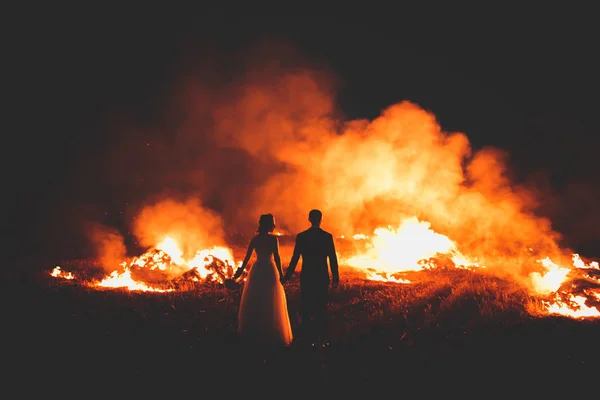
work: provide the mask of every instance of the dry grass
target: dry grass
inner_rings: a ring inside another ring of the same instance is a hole
[[[428,330],[437,331],[441,329],[453,334],[457,331],[474,332],[489,324],[513,324],[544,315],[541,299],[529,294],[526,289],[514,282],[468,270],[442,268],[402,274],[402,278],[410,280],[410,284],[367,280],[363,271],[348,267],[341,267],[342,280],[338,289],[332,291],[329,309],[331,337],[339,344],[348,345],[378,329],[393,332],[402,340],[411,341]],[[236,315],[242,289],[230,290],[215,282],[197,282],[181,280],[169,282],[163,287],[174,289],[174,292],[162,293],[131,292],[125,289],[102,289],[82,286],[75,282],[52,278],[45,274],[37,276],[37,285],[53,292],[69,291],[79,298],[86,296],[85,302],[95,306],[95,299],[111,299],[121,304],[124,309],[140,310],[146,316],[147,304],[160,305],[159,309],[165,309],[165,316],[174,310],[186,310],[190,319],[210,319],[229,335],[236,335]],[[79,261],[66,261],[70,270],[87,280],[98,279],[104,272],[92,261]],[[295,328],[299,322],[299,283],[297,275],[286,287],[289,311]]]
[[[318,382],[331,384],[337,382],[384,383],[401,374],[415,377],[428,371],[448,376],[448,372],[469,371],[473,374],[510,362],[514,363],[513,371],[566,371],[579,374],[599,366],[600,354],[593,342],[597,340],[600,327],[599,321],[577,321],[566,318],[531,316],[541,308],[540,301],[516,283],[468,270],[438,269],[403,274],[410,284],[390,283],[365,280],[363,272],[352,268],[342,267],[340,287],[331,293],[329,336],[324,346],[316,347],[309,343],[297,343],[283,356],[250,368],[265,372],[268,365],[278,365],[270,374],[314,376]],[[187,282],[178,291],[167,293],[148,293],[106,289],[100,290],[53,278],[45,272],[24,280],[5,293],[11,298],[4,316],[13,340],[29,340],[36,344],[28,349],[44,355],[46,361],[66,357],[74,365],[87,365],[88,358],[81,353],[94,354],[118,370],[143,377],[153,368],[167,368],[175,375],[208,374],[215,379],[221,379],[220,369],[236,369],[245,362],[236,343],[237,311],[242,290],[228,290],[219,284]],[[298,328],[299,286],[297,274],[285,288],[294,331]],[[94,270],[93,264],[82,262],[73,266],[78,272]]]

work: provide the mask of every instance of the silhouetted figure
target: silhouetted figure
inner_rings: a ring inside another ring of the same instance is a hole
[[[247,252],[241,266],[234,275],[234,279],[239,279],[247,265],[254,251],[256,255],[256,260],[250,270],[243,288],[238,315],[238,333],[243,341],[256,349],[272,349],[282,346],[288,346],[292,340],[292,331],[288,312],[286,295],[281,281],[283,274],[279,251],[279,242],[277,236],[272,235],[275,225],[275,220],[272,214],[265,214],[260,216],[257,232],[248,245]]]
[[[326,315],[329,296],[329,286],[330,282],[334,288],[338,286],[339,280],[338,261],[333,236],[328,232],[320,228],[322,220],[322,211],[314,209],[309,212],[308,219],[312,226],[296,236],[294,251],[282,282],[289,280],[293,274],[301,256],[302,258],[302,266],[300,274],[301,322],[303,333],[310,335],[310,339],[323,339],[326,329]],[[329,268],[332,272],[330,281]]]

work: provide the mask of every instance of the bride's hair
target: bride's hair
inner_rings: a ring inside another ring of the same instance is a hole
[[[273,215],[271,214],[264,214],[260,216],[260,217],[257,230],[257,233],[268,233],[272,232],[275,228],[275,220]]]

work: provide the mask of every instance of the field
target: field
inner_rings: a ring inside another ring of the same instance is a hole
[[[341,267],[341,285],[331,294],[329,334],[325,343],[318,345],[298,340],[291,347],[269,355],[257,354],[241,346],[236,337],[236,320],[241,290],[230,290],[213,283],[193,283],[189,290],[161,294],[95,289],[50,277],[46,269],[24,268],[6,268],[3,305],[4,361],[10,372],[4,374],[5,383],[19,386],[22,393],[42,387],[45,393],[70,394],[77,398],[84,391],[96,393],[133,390],[138,396],[183,393],[204,396],[216,389],[222,397],[254,386],[261,394],[268,388],[284,396],[324,386],[339,394],[386,391],[423,396],[438,394],[482,395],[519,394],[526,388],[532,394],[555,394],[564,387],[572,395],[579,390],[595,387],[600,370],[600,320],[581,320],[552,316],[536,316],[541,309],[540,299],[532,297],[516,283],[466,270],[440,269],[409,273],[410,284],[390,283],[365,280],[361,272],[349,267]],[[298,274],[286,287],[293,330],[298,326]],[[287,265],[289,254],[282,260]]]

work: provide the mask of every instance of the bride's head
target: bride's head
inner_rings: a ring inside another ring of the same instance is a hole
[[[264,214],[260,216],[257,231],[257,233],[270,233],[274,231],[276,225],[275,224],[275,219],[273,215],[271,214]]]

